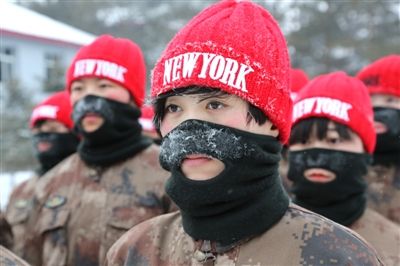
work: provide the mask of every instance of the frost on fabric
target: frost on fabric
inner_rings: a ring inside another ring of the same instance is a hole
[[[86,114],[91,113],[96,113],[110,121],[113,121],[113,113],[110,106],[109,105],[105,99],[91,95],[89,95],[80,100],[75,104],[72,116],[73,116],[73,122],[78,123]]]
[[[179,167],[185,156],[192,154],[204,154],[221,161],[230,160],[236,160],[248,155],[255,148],[243,141],[241,137],[236,135],[228,128],[218,126],[207,122],[194,120],[190,120],[182,123],[167,135],[164,139],[161,147],[160,158],[161,165],[166,169],[170,169],[174,167]]]

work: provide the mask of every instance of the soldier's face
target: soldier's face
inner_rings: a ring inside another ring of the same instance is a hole
[[[308,142],[302,143],[301,142],[294,144],[290,145],[289,150],[292,151],[300,151],[308,149],[316,148],[343,151],[357,153],[363,153],[365,152],[361,138],[356,134],[349,129],[350,139],[342,139],[337,131],[333,122],[329,122],[328,126],[328,130],[326,135],[324,139],[320,140],[317,136],[317,130],[314,126],[313,131],[307,141]],[[335,173],[332,172],[325,169],[316,168],[312,168],[304,171],[304,176],[310,181],[314,182],[325,183],[333,181],[336,177]]]
[[[92,78],[83,78],[73,82],[71,86],[71,100],[72,106],[78,101],[88,95],[93,95],[101,97],[110,99],[124,103],[132,103],[130,95],[128,91],[123,87],[118,84],[106,79]],[[98,129],[104,123],[104,119],[100,116],[96,114],[87,114],[82,120],[82,125],[83,129],[87,132],[92,132]]]
[[[192,95],[178,95],[169,97],[166,101],[165,108],[165,114],[160,125],[160,129],[162,136],[164,136],[184,121],[194,119],[210,122],[258,134],[268,135],[276,137],[279,132],[273,128],[271,122],[268,121],[262,125],[257,124],[253,119],[249,123],[247,119],[248,109],[248,103],[236,96],[232,95],[228,95],[208,97],[204,94],[196,94]],[[206,180],[216,176],[224,170],[224,164],[218,160],[202,154],[190,154],[182,161],[181,168],[182,172],[189,178],[195,180]]]

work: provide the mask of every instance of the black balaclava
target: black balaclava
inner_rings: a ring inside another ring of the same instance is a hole
[[[40,167],[37,174],[42,175],[52,168],[68,156],[76,151],[79,141],[78,137],[72,133],[46,133],[42,132],[33,135],[33,143],[35,155],[38,159]],[[50,148],[46,151],[38,151],[38,144],[41,142],[46,142],[50,144]]]
[[[289,200],[282,186],[278,171],[278,166],[282,144],[274,137],[255,134],[240,130],[199,120],[186,120],[165,136],[161,145],[160,162],[163,168],[171,172],[171,176],[166,183],[166,192],[181,210],[183,225],[185,232],[195,239],[216,241],[222,245],[229,245],[246,238],[262,233],[280,220],[288,208]],[[226,168],[215,177],[204,181],[191,180],[183,174],[180,167],[183,159],[189,154],[204,154],[223,162]]]
[[[400,164],[400,110],[392,108],[374,107],[374,120],[383,123],[387,127],[388,131],[382,134],[377,134],[377,142],[374,154],[374,164]]]
[[[74,106],[73,117],[75,127],[75,131],[79,134],[83,136],[81,143],[78,147],[78,151],[81,157],[88,165],[99,166],[108,166],[126,159],[138,153],[152,144],[151,140],[141,135],[141,126],[138,121],[141,113],[139,109],[128,104],[92,95],[89,95],[78,101]],[[104,123],[98,129],[93,132],[85,132],[81,124],[81,121],[85,114],[95,113],[104,119]]]
[[[293,151],[289,152],[289,163],[288,178],[293,181],[292,191],[295,196],[294,202],[299,205],[322,215],[345,226],[349,226],[363,214],[366,207],[366,198],[365,194],[367,186],[364,176],[367,172],[367,167],[371,161],[371,156],[364,153],[356,153],[326,149],[319,149],[315,148],[298,151]],[[330,182],[326,183],[318,183],[307,180],[304,175],[305,171],[314,168],[319,168],[327,170],[336,174],[336,178]]]

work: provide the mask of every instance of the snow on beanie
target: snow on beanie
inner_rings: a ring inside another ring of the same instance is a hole
[[[393,54],[381,58],[375,61],[369,65],[365,67],[357,74],[357,78],[364,82],[369,90],[370,94],[380,93],[385,94],[390,94],[395,96],[400,97],[400,55]]]
[[[71,115],[72,109],[68,92],[63,91],[53,94],[42,102],[35,106],[31,115],[29,124],[32,129],[38,121],[50,119],[60,122],[70,129],[72,129],[73,125],[73,120],[72,122]]]
[[[328,74],[321,75],[313,79],[303,88],[299,92],[294,103],[293,114],[293,125],[305,119],[312,117],[324,117],[347,126],[355,132],[361,139],[368,153],[373,153],[376,141],[376,135],[373,120],[373,112],[367,88],[362,82],[355,78],[349,76],[343,72],[339,71]]]
[[[67,90],[70,91],[72,82],[78,79],[86,77],[97,77],[107,79],[117,83],[127,89],[133,98],[138,107],[142,106],[145,95],[145,81],[146,75],[145,64],[142,52],[139,46],[130,40],[122,38],[115,38],[109,35],[102,35],[95,40],[90,44],[81,48],[76,55],[67,72]]]
[[[297,94],[300,90],[300,89],[306,85],[309,80],[309,79],[307,75],[304,70],[297,68],[291,68],[290,73],[290,77],[291,77],[290,81],[291,87],[291,96],[292,100],[294,100]]]
[[[152,74],[152,98],[174,89],[194,85],[206,87],[217,88],[240,97],[262,110],[273,124],[279,129],[281,142],[286,142],[290,134],[292,107],[292,102],[290,98],[289,77],[290,64],[286,42],[277,22],[263,7],[249,1],[240,1],[229,0],[216,3],[207,8],[194,17],[184,28],[180,30],[170,42],[156,64]]]

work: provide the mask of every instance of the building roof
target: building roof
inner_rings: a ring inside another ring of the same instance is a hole
[[[23,37],[29,37],[34,39],[78,46],[84,45],[88,44],[94,40],[96,36],[73,27],[61,22],[55,20],[51,18],[28,9],[6,1],[0,0],[0,30],[2,35],[6,34]]]

